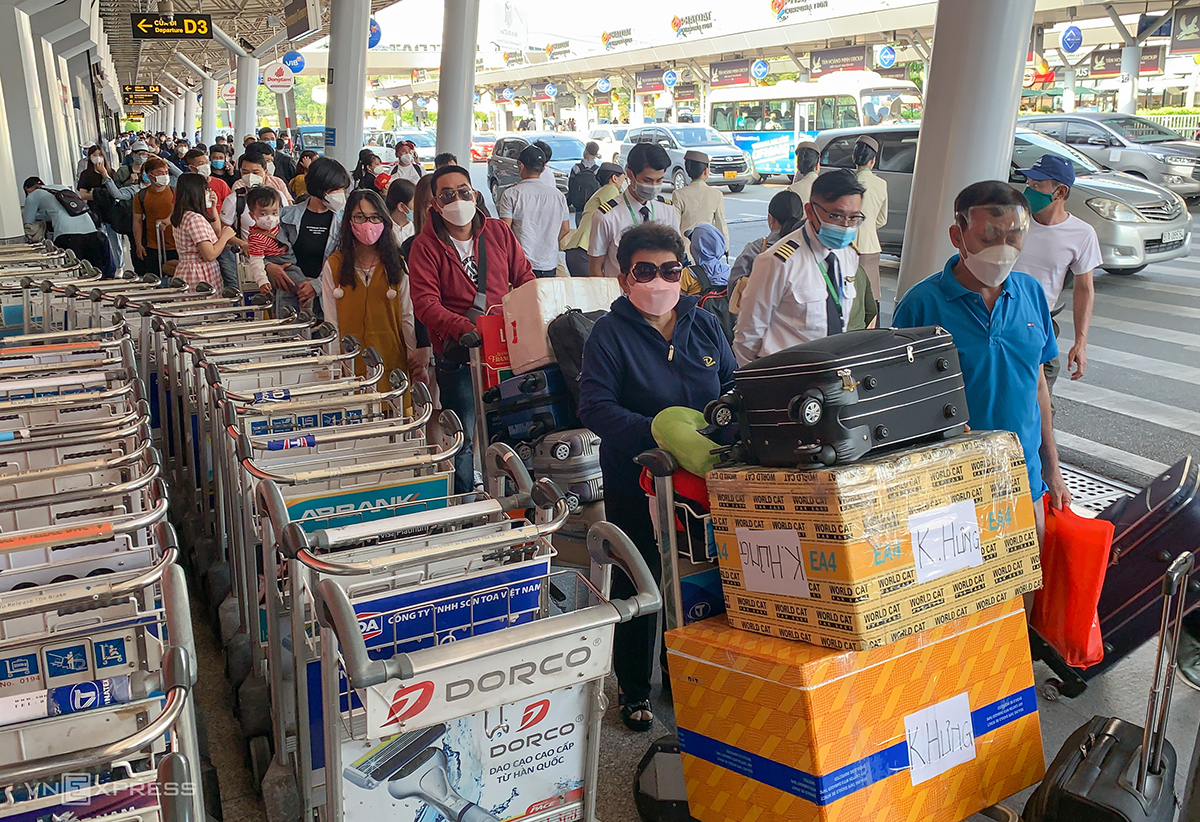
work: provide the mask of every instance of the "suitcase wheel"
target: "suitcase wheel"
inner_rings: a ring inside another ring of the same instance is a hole
[[[519,385],[519,389],[522,393],[531,394],[536,393],[545,389],[547,384],[546,378],[544,372],[538,371],[525,376]]]
[[[560,442],[554,446],[553,455],[556,460],[565,461],[571,457],[571,448],[569,444],[565,442]]]
[[[704,411],[705,420],[711,425],[721,428],[731,425],[734,421],[736,410],[737,396],[731,392],[709,402]]]
[[[566,496],[567,507],[570,512],[574,512],[578,510],[580,506],[580,500],[578,496],[572,493]]]
[[[519,443],[515,449],[516,454],[523,462],[527,462],[533,458],[533,447],[528,443]]]
[[[483,402],[490,404],[497,402],[500,398],[500,392],[498,387],[492,386],[484,391],[483,396]]]
[[[813,388],[806,392],[793,398],[788,407],[788,415],[793,421],[809,427],[814,426],[821,421],[823,413],[824,399],[821,392]]]

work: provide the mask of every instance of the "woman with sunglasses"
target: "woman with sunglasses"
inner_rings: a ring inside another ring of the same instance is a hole
[[[414,322],[408,275],[395,238],[386,205],[378,193],[367,189],[356,189],[349,194],[340,227],[337,249],[324,264],[321,276],[321,293],[325,320],[334,325],[340,338],[350,334],[379,353],[385,366],[385,380],[393,369],[401,369],[416,381],[426,381],[426,362],[417,362]],[[356,372],[362,374],[361,360],[355,359]]]
[[[647,222],[626,231],[617,250],[618,280],[624,295],[614,302],[609,313],[597,321],[585,345],[580,386],[579,416],[584,425],[602,438],[600,454],[607,517],[635,542],[657,579],[661,567],[656,540],[634,458],[642,452],[657,446],[651,432],[652,419],[665,408],[679,406],[701,410],[733,383],[734,357],[716,316],[698,308],[699,297],[681,295],[683,240],[673,227]],[[649,615],[617,626],[614,648],[614,666],[621,694],[623,722],[632,730],[647,731],[653,726],[650,698],[653,655],[657,632],[657,615]],[[632,596],[633,584],[619,571],[613,576],[612,597]]]

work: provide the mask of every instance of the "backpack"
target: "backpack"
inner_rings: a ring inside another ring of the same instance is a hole
[[[730,310],[728,291],[727,287],[718,287],[713,285],[704,266],[699,264],[693,264],[689,270],[701,287],[701,295],[698,307],[716,316],[720,326],[728,342],[732,345],[736,323],[736,317]]]
[[[584,346],[597,320],[606,314],[605,310],[586,312],[573,308],[558,316],[547,325],[547,335],[552,349],[569,391],[577,406],[579,399],[580,383]]]
[[[132,200],[116,200],[109,210],[109,223],[117,233],[128,236],[132,236],[133,230],[133,213]]]
[[[74,217],[86,214],[90,211],[88,205],[75,191],[67,189],[49,189],[56,199],[70,215]]]
[[[576,212],[582,213],[584,207],[593,194],[600,189],[597,174],[598,166],[590,168],[578,162],[572,170],[568,185],[567,200]]]

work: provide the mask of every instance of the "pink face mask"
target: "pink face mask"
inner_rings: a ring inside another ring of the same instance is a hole
[[[351,227],[354,235],[358,241],[368,245],[374,245],[379,239],[385,229],[385,225],[381,223],[352,223]]]
[[[628,297],[633,305],[641,312],[654,316],[662,316],[674,309],[679,300],[681,292],[681,282],[670,283],[660,277],[656,277],[648,283],[631,281]]]

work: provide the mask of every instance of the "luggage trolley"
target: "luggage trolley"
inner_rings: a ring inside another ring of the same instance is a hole
[[[629,539],[610,523],[598,523],[589,530],[588,545],[592,561],[604,569],[602,584],[594,587],[575,570],[562,572],[590,588],[590,605],[557,615],[540,605],[527,605],[518,586],[502,584],[473,593],[465,602],[466,615],[455,641],[446,642],[436,616],[447,600],[365,614],[357,609],[345,587],[330,577],[316,585],[324,714],[325,790],[317,817],[328,822],[349,822],[382,816],[402,822],[438,815],[463,822],[489,822],[518,816],[529,821],[595,819],[600,724],[606,704],[601,685],[610,668],[614,624],[658,611],[662,602],[648,567]],[[618,564],[635,583],[637,593],[628,600],[607,600],[608,566]],[[431,614],[420,631],[374,643],[376,626],[413,625],[423,610]],[[547,576],[535,581],[542,590],[554,584],[546,565]]]

